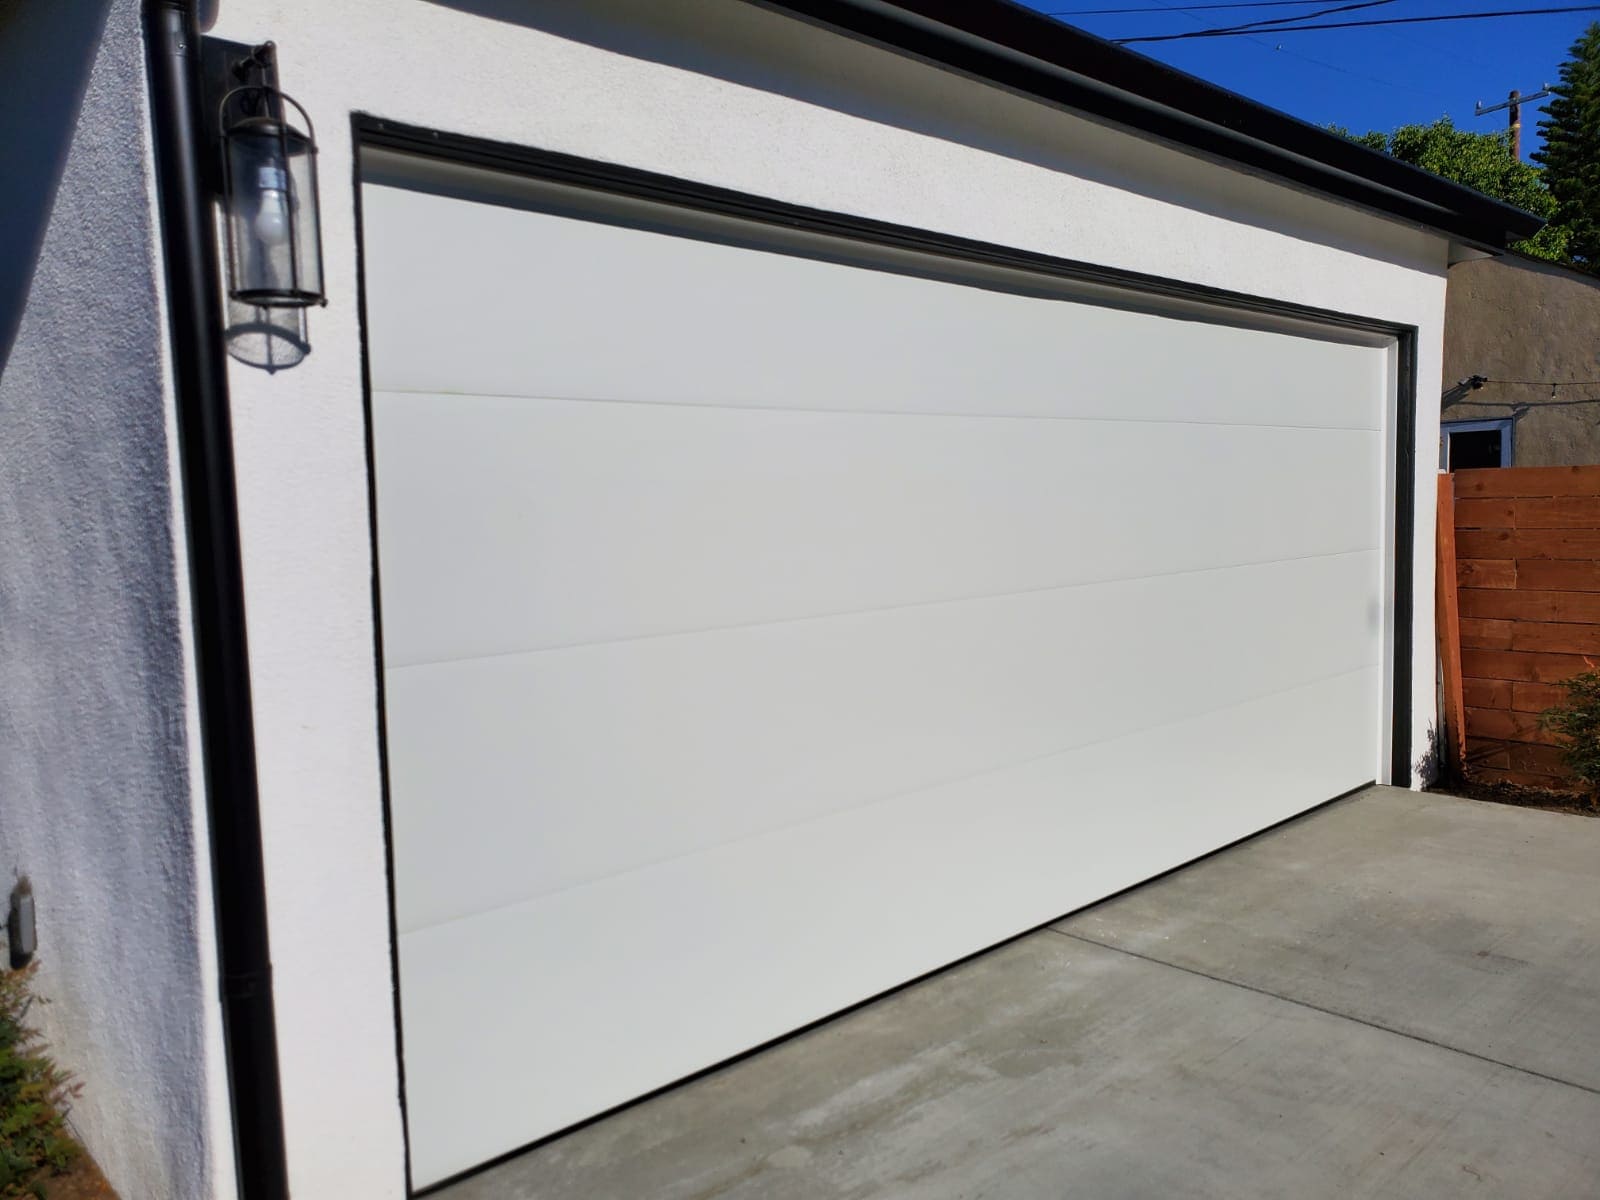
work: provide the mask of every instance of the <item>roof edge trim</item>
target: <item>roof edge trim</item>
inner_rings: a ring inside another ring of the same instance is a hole
[[[1089,34],[1007,0],[751,0],[757,3],[1062,107],[1082,112],[1183,147],[1496,251],[1539,230],[1543,219]]]

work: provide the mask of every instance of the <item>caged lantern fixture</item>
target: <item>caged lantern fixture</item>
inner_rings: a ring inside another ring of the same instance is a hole
[[[299,308],[327,302],[323,289],[315,143],[311,119],[301,105],[269,83],[252,83],[230,89],[218,106],[223,155],[223,199],[227,234],[230,295],[235,301],[264,308]]]

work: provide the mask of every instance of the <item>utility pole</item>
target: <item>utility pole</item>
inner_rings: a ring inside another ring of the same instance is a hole
[[[1480,101],[1475,105],[1475,116],[1481,116],[1504,109],[1509,110],[1510,149],[1513,160],[1520,161],[1521,125],[1521,104],[1526,101],[1533,101],[1550,95],[1549,84],[1545,83],[1539,91],[1525,95],[1515,89],[1510,92],[1507,101],[1487,107]]]

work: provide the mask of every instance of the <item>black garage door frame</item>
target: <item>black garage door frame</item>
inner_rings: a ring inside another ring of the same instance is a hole
[[[1405,788],[1411,784],[1412,654],[1417,349],[1417,327],[1082,262],[769,199],[764,197],[555,152],[401,123],[358,112],[352,116],[353,176],[358,272],[358,306],[372,574],[375,673],[396,1052],[403,1117],[406,1104],[382,639],[382,617],[362,209],[362,150],[388,150],[441,164],[473,168],[803,232],[972,264],[1018,270],[1094,289],[1107,289],[1132,300],[1179,302],[1202,306],[1217,316],[1232,313],[1252,319],[1303,322],[1347,331],[1395,338],[1397,349],[1394,465],[1391,658],[1388,667],[1391,702],[1391,783]],[[573,1130],[568,1128],[424,1189],[429,1193]],[[411,1195],[409,1131],[406,1127],[406,1174]],[[614,1109],[583,1121],[572,1129],[609,1117]]]

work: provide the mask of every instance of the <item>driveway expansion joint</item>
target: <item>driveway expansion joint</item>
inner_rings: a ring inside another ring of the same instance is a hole
[[[1045,929],[1060,936],[1215,982],[1374,1029],[1533,1078],[1575,1089],[1593,1095],[1600,1096],[1600,1088],[1551,1075],[1388,1025],[1366,1020],[1357,1016],[1240,981],[1162,959],[1061,929],[1054,925],[1045,925]]]

